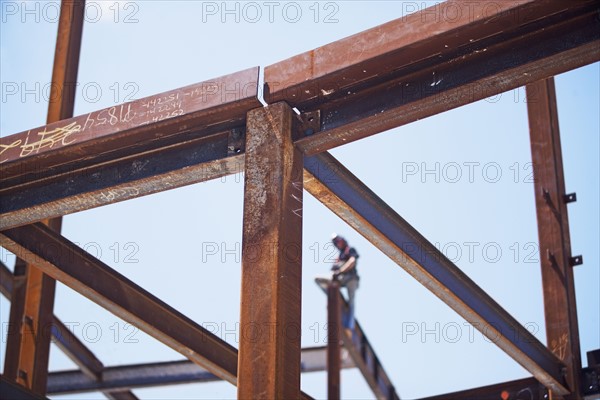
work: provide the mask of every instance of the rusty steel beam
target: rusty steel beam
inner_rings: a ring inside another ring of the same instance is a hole
[[[103,307],[124,320],[133,324],[147,333],[228,382],[235,384],[237,373],[237,355],[234,348],[121,275],[74,244],[42,224],[38,223],[0,232],[0,244],[22,259],[36,263],[41,270]]]
[[[44,327],[43,331],[46,335],[51,334],[56,345],[87,375],[100,380],[103,365],[89,349],[54,315],[50,327]],[[17,286],[20,284],[9,269],[4,264],[0,262],[0,291],[6,298],[10,300],[15,287],[15,280],[17,280]],[[15,329],[9,324],[7,328],[10,331]]]
[[[0,195],[4,199],[0,204],[0,230],[38,221],[46,218],[75,212],[218,177],[239,171],[240,167],[246,112],[261,105],[256,96],[257,92],[258,68],[252,68],[244,71],[98,111],[0,139]],[[113,126],[111,116],[116,118]]]
[[[359,322],[355,320],[354,328],[350,331],[344,330],[341,336],[342,342],[354,363],[361,372],[376,398],[382,400],[399,400],[400,398],[396,390],[362,328]],[[342,318],[347,319],[346,316],[349,310],[348,304],[340,292],[338,292],[338,297],[341,308]]]
[[[0,245],[28,262],[35,261],[43,271],[122,319],[132,324],[183,355],[196,364],[224,380],[237,385],[237,365],[238,353],[236,349],[160,300],[89,254],[67,239],[40,223],[28,225],[0,232]],[[298,397],[304,399],[312,398],[301,391]]]
[[[401,217],[332,156],[327,153],[305,158],[305,169],[304,186],[310,193],[371,242],[385,254],[479,330],[547,387],[559,395],[569,394],[562,375],[563,363],[527,330],[406,221]]]
[[[300,398],[301,275],[302,213],[302,155],[292,142],[292,120],[294,112],[286,103],[279,103],[248,112],[247,123],[242,252],[242,276],[239,359],[238,399],[255,399]]]
[[[56,281],[44,273],[34,264],[17,260],[15,267],[16,278],[19,282],[11,297],[11,309],[9,319],[11,329],[7,335],[6,353],[4,371],[5,377],[41,395],[46,392],[51,335],[44,331],[52,323]],[[85,0],[62,1],[58,27],[47,119],[47,123],[50,124],[73,115],[74,103],[85,10]],[[61,218],[43,221],[52,229],[60,231],[62,223]],[[2,145],[0,152],[5,151]]]
[[[536,204],[546,328],[547,343],[552,352],[566,365],[567,382],[572,394],[570,398],[581,399],[581,392],[579,376],[582,364],[581,360],[574,278],[570,239],[567,204],[568,200],[565,184],[554,78],[545,80],[527,85],[526,89],[534,179],[535,200]]]
[[[448,1],[266,67],[265,72],[265,98],[267,102],[286,101],[303,112],[321,111],[320,132],[311,130],[311,134],[298,140],[297,144],[305,154],[310,155],[519,87],[526,84],[600,60],[600,21],[597,17],[598,9],[596,0],[566,1],[544,0],[524,0],[505,2],[487,0],[478,2],[464,1]]]
[[[327,321],[328,342],[327,349],[327,366],[328,388],[328,400],[340,400],[340,381],[341,359],[341,312],[340,289],[339,284],[337,280],[332,280],[328,286]]]
[[[80,371],[76,370],[54,372],[49,374],[48,389],[48,394],[54,395],[61,394],[71,394],[104,390],[109,390],[113,391],[169,385],[211,382],[220,381],[220,378],[188,360],[143,364],[125,365],[105,368],[103,372],[103,379],[99,381],[92,379]],[[327,347],[302,348],[301,372],[305,373],[326,370]],[[341,368],[355,368],[351,358],[347,357],[342,360]]]
[[[419,400],[495,400],[504,399],[508,400],[512,399],[519,400],[545,400],[549,399],[549,394],[547,389],[534,378],[526,378],[477,388],[423,398]]]
[[[43,331],[46,335],[51,334],[54,344],[76,364],[80,369],[81,374],[94,381],[98,381],[102,380],[102,372],[104,368],[103,364],[85,344],[80,341],[62,322],[58,317],[53,316],[50,328],[44,327]],[[14,285],[14,278],[12,272],[0,261],[0,291],[6,298],[10,300]],[[103,392],[107,398],[136,399],[135,394],[122,390],[120,391],[107,391]],[[47,392],[51,393],[49,386],[52,384],[50,377]],[[9,324],[7,331],[14,329]]]
[[[238,353],[236,349],[115,271],[68,240],[41,223],[10,229],[0,232],[0,245],[27,262],[35,262],[41,270],[124,320],[132,324],[183,355],[196,364],[219,377],[233,384],[237,384],[237,365]],[[304,399],[312,398],[301,391],[298,397]]]
[[[111,163],[92,167],[80,172],[57,177],[49,182],[4,190],[2,197],[0,230],[35,222],[47,217],[71,213],[126,200],[220,177],[238,172],[243,166],[243,155],[230,149],[232,131],[226,131],[183,143],[183,144],[157,150]]]

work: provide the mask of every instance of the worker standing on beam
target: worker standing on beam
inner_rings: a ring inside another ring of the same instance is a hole
[[[359,277],[357,271],[357,260],[359,256],[356,250],[349,246],[348,242],[341,236],[334,234],[332,240],[333,245],[339,250],[339,254],[331,269],[332,273],[331,277],[319,277],[315,278],[316,283],[327,293],[328,286],[333,279],[338,281],[341,287],[346,287],[348,298],[348,313],[344,315],[343,322],[344,329],[354,330],[354,303],[355,293],[359,285]]]

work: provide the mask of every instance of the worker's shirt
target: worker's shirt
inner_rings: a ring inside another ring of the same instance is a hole
[[[358,253],[357,252],[354,248],[347,246],[345,249],[341,250],[339,255],[338,258],[338,264],[342,264],[349,260],[352,257],[356,258],[355,259],[355,263],[353,268],[349,271],[344,274],[347,275],[352,275],[357,276],[357,261],[359,257]]]

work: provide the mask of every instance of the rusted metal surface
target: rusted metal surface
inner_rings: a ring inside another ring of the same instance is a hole
[[[9,320],[11,329],[7,336],[6,352],[4,374],[8,379],[18,383],[36,393],[43,395],[46,391],[51,336],[47,329],[52,323],[56,281],[42,272],[35,263],[27,263],[17,260],[15,268],[16,280],[20,281],[11,297],[11,310]],[[62,1],[58,29],[47,118],[47,123],[50,124],[72,116],[73,112],[83,25],[85,1]],[[62,223],[61,218],[43,221],[52,229],[60,231]],[[4,152],[5,147],[0,145],[0,152]]]
[[[13,186],[79,170],[85,167],[184,142],[198,136],[198,131],[208,134],[227,130],[243,123],[247,111],[261,105],[256,96],[257,92],[258,66],[229,75],[86,114],[1,138],[0,170],[2,186]]]
[[[534,378],[527,378],[517,380],[456,392],[435,396],[420,399],[422,400],[545,400],[549,399],[549,394],[547,389]]]
[[[101,381],[95,380],[78,370],[53,372],[49,374],[48,387],[48,394],[71,394],[104,390],[114,391],[141,388],[180,384],[211,382],[220,381],[220,378],[188,360],[142,364],[126,365],[104,368]],[[326,347],[302,348],[301,372],[326,371],[327,351]],[[351,359],[347,357],[343,361],[341,368],[355,368]]]
[[[4,231],[0,235],[0,244],[23,260],[35,261],[41,270],[123,319],[133,324],[147,333],[223,379],[236,384],[237,356],[234,348],[121,275],[74,244],[42,224],[38,223]]]
[[[327,308],[328,312],[327,325],[328,338],[327,355],[328,400],[340,400],[340,390],[341,350],[341,311],[340,290],[338,281],[333,279],[328,288],[328,299]]]
[[[222,176],[237,173],[244,167],[244,154],[228,154],[228,132],[222,132],[179,145],[150,152],[88,169],[80,173],[58,176],[54,180],[0,191],[2,196],[0,229],[4,229],[36,222],[46,218],[73,213],[191,184],[218,178]]]
[[[306,190],[366,238],[389,257],[491,340],[532,374],[542,383],[559,395],[568,394],[561,372],[564,365],[559,359],[436,248],[332,156],[326,153],[306,158],[304,184]]]
[[[595,1],[560,2],[548,0],[529,0],[510,2],[484,1],[480,2],[450,1],[371,29],[267,67],[265,71],[266,98],[268,102],[284,100],[304,112],[321,110],[321,131],[296,141],[304,153],[310,155],[454,108],[572,69],[600,60],[600,22],[597,17],[597,5]],[[458,18],[435,18],[446,13]]]
[[[349,333],[346,329],[341,335],[342,342],[354,363],[361,372],[367,383],[373,392],[374,396],[378,399],[385,400],[399,400],[400,398],[396,390],[363,330],[358,321],[355,321],[354,327]],[[348,304],[339,292],[338,297],[342,312],[342,318],[345,318],[345,314],[349,312]]]
[[[41,223],[29,225],[0,232],[0,245],[12,252],[20,258],[29,262],[35,260],[41,270],[124,320],[133,324],[137,327],[180,353],[201,367],[232,384],[237,384],[237,350],[115,271]],[[301,391],[297,397],[304,399],[312,398]]]
[[[532,83],[526,87],[534,179],[534,185],[537,217],[547,341],[548,347],[566,366],[566,376],[568,385],[573,393],[569,398],[581,399],[580,391],[579,372],[581,368],[580,346],[573,270],[569,261],[571,257],[571,249],[567,205],[564,200],[566,194],[557,106],[554,78]]]
[[[44,334],[52,334],[53,343],[79,367],[81,374],[94,381],[99,381],[103,379],[102,373],[104,368],[103,363],[73,334],[71,330],[66,327],[58,317],[53,316],[51,326],[49,330],[44,330]],[[4,264],[0,262],[0,291],[6,298],[10,300],[14,285],[14,278],[11,272]],[[136,399],[135,394],[125,391],[114,392],[107,390],[104,394],[109,398]],[[9,325],[6,330],[11,331],[13,328]],[[51,393],[48,387],[46,392]]]
[[[244,205],[242,252],[242,283],[240,328],[238,398],[251,399],[299,398],[300,393],[301,280],[302,208],[302,155],[294,146],[292,140],[292,125],[293,111],[286,103],[279,103],[248,112],[247,123]]]

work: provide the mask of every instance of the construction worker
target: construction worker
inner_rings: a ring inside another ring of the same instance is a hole
[[[339,250],[339,254],[331,269],[332,271],[332,276],[327,278],[323,277],[319,277],[315,278],[316,283],[326,292],[332,279],[338,280],[340,287],[345,287],[348,295],[348,303],[349,309],[343,321],[344,328],[352,330],[354,327],[354,299],[356,290],[359,284],[359,277],[357,271],[357,260],[359,256],[355,249],[349,246],[347,241],[341,236],[334,234],[332,240],[333,245]]]

